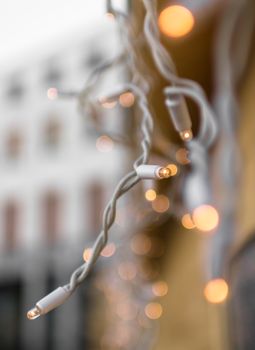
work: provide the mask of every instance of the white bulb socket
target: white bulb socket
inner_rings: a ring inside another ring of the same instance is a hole
[[[137,167],[136,171],[138,176],[142,179],[165,179],[170,177],[171,175],[171,171],[169,168],[163,167],[156,165],[141,165]]]

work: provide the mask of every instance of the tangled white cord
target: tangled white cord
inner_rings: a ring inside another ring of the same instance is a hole
[[[151,178],[160,179],[167,178],[171,175],[170,169],[158,166],[148,165],[149,156],[152,142],[153,120],[148,105],[146,94],[148,90],[148,85],[145,79],[140,75],[135,61],[135,57],[132,54],[129,63],[130,69],[137,84],[131,83],[127,83],[122,87],[126,90],[130,91],[135,95],[139,109],[142,114],[141,127],[142,141],[141,139],[142,154],[134,161],[134,170],[130,172],[121,179],[115,189],[111,198],[104,211],[103,218],[102,230],[94,244],[92,250],[89,260],[76,269],[72,274],[69,283],[56,289],[45,297],[36,303],[36,306],[28,312],[27,317],[32,320],[35,319],[41,315],[45,314],[62,304],[70,297],[80,283],[82,283],[89,273],[100,255],[108,240],[108,233],[115,220],[117,203],[118,199],[133,187],[143,178]],[[104,69],[113,63],[110,62],[94,72],[83,91],[79,95],[80,104],[85,95],[86,99],[90,89]],[[114,15],[118,17],[121,22],[127,17],[120,12],[114,11],[111,6]],[[127,45],[130,50],[132,37],[130,36]]]

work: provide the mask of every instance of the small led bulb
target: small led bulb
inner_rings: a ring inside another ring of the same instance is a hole
[[[162,167],[157,165],[151,165],[145,164],[137,167],[136,171],[138,176],[142,179],[165,179],[170,177],[171,175],[171,171],[170,169],[166,167]]]
[[[191,129],[192,125],[192,123],[188,107],[187,106],[185,98],[182,95],[176,94],[175,95],[167,96],[165,103],[167,108],[174,127],[178,132],[180,136],[183,141],[190,141],[193,137]]]
[[[161,167],[157,172],[158,175],[161,179],[168,178],[171,176],[171,170],[167,167]]]
[[[29,310],[27,314],[27,318],[30,320],[33,320],[37,318],[41,315],[41,313],[38,307],[34,307],[33,309]]]
[[[187,142],[192,140],[193,136],[192,130],[185,130],[179,133],[179,134],[182,140]]]

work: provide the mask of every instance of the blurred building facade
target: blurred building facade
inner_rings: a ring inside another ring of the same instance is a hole
[[[1,176],[0,199],[0,303],[1,307],[0,322],[0,346],[1,350],[36,349],[84,349],[89,341],[88,321],[89,305],[86,286],[74,295],[68,303],[54,313],[33,322],[26,320],[26,312],[39,299],[58,286],[66,283],[72,270],[81,263],[84,248],[91,245],[100,229],[103,208],[123,168],[125,162],[122,149],[116,146],[110,138],[100,139],[101,133],[89,127],[89,115],[87,120],[79,114],[76,99],[54,99],[55,87],[76,90],[82,88],[90,71],[109,54],[110,58],[115,53],[117,45],[115,30],[107,28],[75,43],[68,43],[49,55],[43,60],[19,67],[12,72],[11,66],[8,74],[2,74],[1,98],[0,147]],[[99,121],[100,130],[105,133],[116,128],[122,130],[124,108],[117,104],[114,109],[107,109],[102,106],[103,119]],[[119,73],[115,71],[111,76],[112,82]]]

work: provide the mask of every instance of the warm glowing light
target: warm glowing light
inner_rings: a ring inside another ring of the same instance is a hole
[[[204,290],[204,295],[208,302],[213,303],[221,303],[225,301],[228,295],[229,289],[227,284],[225,280],[218,278],[220,279],[215,279],[208,282]]]
[[[158,303],[154,302],[147,304],[145,308],[145,313],[148,318],[155,320],[155,319],[159,319],[161,317],[163,310],[162,306]]]
[[[119,265],[118,270],[119,276],[124,280],[131,280],[135,278],[137,273],[137,270],[135,264],[131,262],[123,262]]]
[[[27,316],[27,317],[29,320],[33,320],[37,318],[41,315],[40,310],[36,307],[28,311]]]
[[[90,258],[92,253],[92,249],[90,248],[86,248],[83,253],[83,258],[85,262],[88,262]]]
[[[209,205],[201,205],[194,210],[192,217],[194,223],[197,228],[202,231],[206,232],[210,231],[214,229],[218,226],[219,220],[219,215],[216,209],[213,207]]]
[[[103,250],[102,249],[101,256],[105,257],[109,257],[113,256],[116,250],[116,247],[114,243],[111,243],[107,244]]]
[[[151,189],[147,190],[145,193],[145,197],[147,201],[154,201],[156,199],[157,195],[155,190]]]
[[[165,179],[170,177],[171,176],[171,172],[169,168],[167,167],[163,167],[159,169],[158,173],[159,177],[163,179],[165,178]]]
[[[113,140],[109,137],[105,135],[103,135],[98,138],[96,142],[96,147],[98,150],[99,151],[105,153],[112,151],[114,144]]]
[[[180,136],[182,140],[187,142],[188,141],[192,140],[193,136],[192,131],[190,130],[187,130],[180,132]]]
[[[134,253],[138,255],[143,255],[148,254],[152,246],[151,239],[144,234],[140,234],[135,236],[134,236],[131,241],[131,248]]]
[[[58,90],[56,88],[52,87],[47,90],[47,95],[48,99],[53,100],[57,99],[58,97]]]
[[[196,226],[193,221],[191,216],[188,212],[187,214],[184,214],[181,220],[183,226],[187,229],[194,229]]]
[[[182,37],[186,35],[193,29],[195,21],[193,15],[186,7],[178,5],[173,5],[166,8],[160,13],[158,21],[161,32],[166,35],[170,37],[177,38]]]
[[[159,213],[163,213],[167,211],[169,209],[170,203],[168,198],[164,195],[158,195],[154,201],[152,202],[152,206],[153,210]]]
[[[188,150],[184,148],[180,148],[176,153],[176,158],[177,162],[183,165],[189,164],[190,162],[190,160],[188,158]]]
[[[115,223],[121,227],[125,227],[126,217],[126,212],[125,208],[118,208],[116,212],[116,214]]]
[[[133,106],[133,105],[135,101],[135,97],[133,93],[131,92],[126,92],[122,94],[121,94],[119,98],[119,102],[121,106],[125,108],[129,108],[129,107]]]
[[[171,176],[175,176],[176,175],[178,171],[178,167],[174,164],[168,164],[167,167],[170,171],[171,172]]]
[[[166,282],[162,281],[157,281],[159,282],[155,282],[152,286],[152,290],[155,296],[161,297],[167,295],[168,291],[168,286]]]
[[[100,98],[99,101],[99,102],[103,108],[107,109],[111,109],[115,107],[117,103],[117,101],[116,100],[112,100],[104,98]]]

